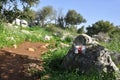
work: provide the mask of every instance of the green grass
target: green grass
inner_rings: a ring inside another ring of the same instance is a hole
[[[0,24],[0,48],[8,46],[11,46],[15,44],[19,44],[26,41],[35,42],[43,42],[52,43],[56,42],[58,43],[62,42],[64,43],[68,43],[72,41],[72,38],[70,37],[66,37],[66,38],[63,42],[61,39],[63,33],[65,32],[67,32],[62,29],[55,27],[54,29],[54,26],[52,30],[52,27],[49,31],[48,28],[36,27],[27,28],[23,28],[23,30],[18,29],[20,28],[16,29],[14,27],[10,28],[8,25],[9,28],[7,28],[4,24]],[[45,42],[44,38],[46,35],[51,36],[52,36],[51,40],[47,41],[47,39]],[[52,35],[57,32],[60,32],[59,36],[57,35],[58,36]],[[55,30],[56,28],[56,32]]]
[[[106,43],[102,43],[102,45],[106,47],[108,49],[113,51],[118,52],[120,53],[120,36],[118,35],[117,35],[113,38],[112,39],[110,42]]]
[[[21,31],[20,29],[13,29],[15,28],[11,29],[4,27],[6,25],[0,24],[0,48],[8,46],[11,46],[15,44],[19,44],[26,41],[35,42],[54,42],[54,39],[52,39],[49,41],[45,41],[44,39],[45,35],[47,35],[51,36],[51,33],[47,31],[43,28],[36,27],[32,28],[25,28]],[[28,33],[26,33],[22,31],[30,32]]]

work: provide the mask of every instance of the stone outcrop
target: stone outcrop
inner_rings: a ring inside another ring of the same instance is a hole
[[[62,68],[66,69],[67,70],[78,69],[80,73],[90,73],[94,71],[103,72],[119,72],[119,69],[113,61],[111,57],[112,56],[115,54],[117,54],[117,53],[110,51],[104,47],[99,44],[98,42],[94,41],[93,41],[91,37],[85,34],[83,34],[75,38],[74,42],[73,40],[73,44],[72,46],[65,57],[62,63]],[[113,57],[117,59],[116,60],[120,63],[118,59],[120,59],[120,55],[118,54],[116,58],[115,56]]]
[[[28,22],[26,20],[22,19],[15,18],[17,19],[13,20],[12,24],[18,25],[24,27],[28,27]]]

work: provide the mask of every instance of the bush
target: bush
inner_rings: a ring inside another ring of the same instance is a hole
[[[77,27],[73,26],[69,26],[65,29],[68,30],[69,32],[76,33],[77,33]]]
[[[65,39],[65,42],[69,43],[73,41],[73,38],[71,36],[67,36]]]
[[[105,47],[113,51],[115,51],[120,52],[120,43],[119,39],[120,41],[120,36],[118,34],[114,35],[111,39],[112,40],[107,43],[102,43]]]

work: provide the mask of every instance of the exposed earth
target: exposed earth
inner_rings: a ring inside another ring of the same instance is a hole
[[[28,67],[25,67],[30,65],[28,64],[33,64],[33,66],[35,65],[39,65],[39,70],[43,71],[41,70],[43,70],[43,65],[42,67],[43,60],[42,62],[41,56],[44,52],[48,50],[47,48],[48,44],[44,43],[36,42],[38,43],[25,42],[17,46],[15,44],[14,47],[8,47],[0,49],[0,80],[38,80],[37,77],[29,76],[26,75],[26,69],[24,69]]]

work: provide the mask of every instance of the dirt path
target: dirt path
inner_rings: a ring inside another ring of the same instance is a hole
[[[41,71],[43,69],[42,64],[42,60],[40,59],[41,55],[43,52],[47,51],[46,45],[47,47],[48,45],[49,44],[39,43],[34,43],[26,42],[20,45],[16,48],[17,47],[11,48],[6,48],[0,49],[0,80],[37,80],[37,77],[26,76],[25,72],[26,68],[25,70],[25,65],[31,64],[33,63],[35,64],[39,64],[39,68],[41,68]]]

